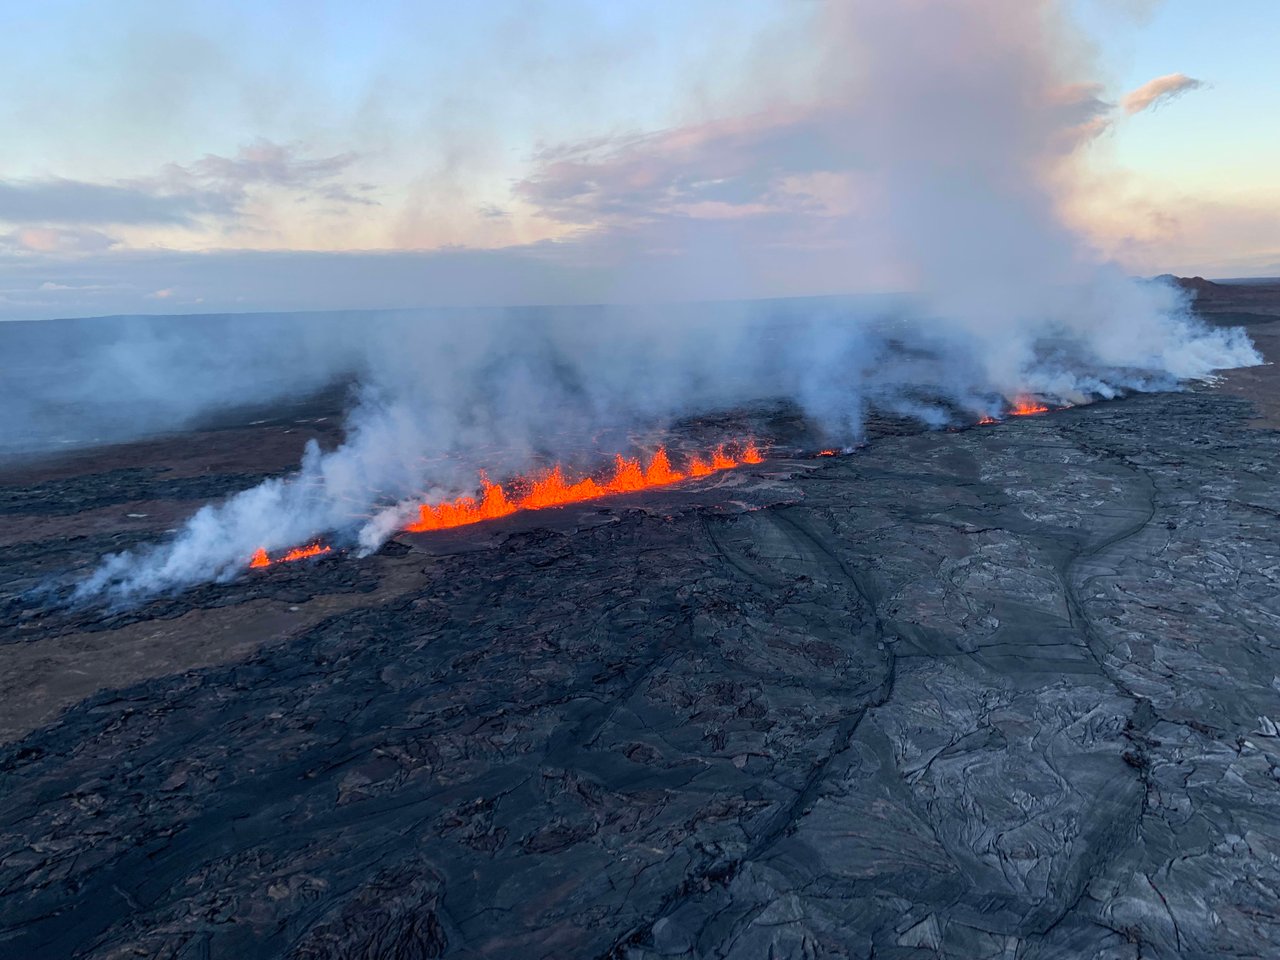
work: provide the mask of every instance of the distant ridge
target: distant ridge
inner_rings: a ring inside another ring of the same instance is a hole
[[[1189,278],[1176,276],[1171,274],[1165,274],[1152,278],[1156,281],[1169,282],[1198,295],[1219,289],[1221,285],[1199,276]]]

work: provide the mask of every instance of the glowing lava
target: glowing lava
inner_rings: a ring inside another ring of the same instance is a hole
[[[837,451],[833,449],[826,449],[820,451],[815,455],[818,457],[833,457],[837,455]]]
[[[261,548],[255,551],[249,563],[249,568],[265,568],[275,563],[290,562],[331,553],[331,546],[315,543],[305,547],[295,548],[273,561],[265,549]]]
[[[1013,415],[1024,416],[1048,412],[1050,408],[1046,405],[1031,397],[1027,396],[1021,396],[1016,399],[1013,408],[1009,411]]]
[[[983,416],[977,423],[980,425],[986,425],[993,424],[999,422],[996,417],[988,416]]]
[[[598,480],[592,477],[570,482],[560,464],[534,477],[517,477],[505,486],[491,482],[483,472],[480,476],[482,492],[480,498],[462,497],[444,503],[419,505],[419,519],[403,528],[410,532],[424,532],[461,526],[510,515],[519,511],[543,509],[670,485],[688,479],[701,477],[743,465],[763,463],[763,458],[753,440],[741,445],[720,445],[706,457],[692,456],[683,472],[675,470],[664,448],[659,448],[645,466],[638,458],[615,457],[611,477]],[[273,560],[263,547],[255,551],[247,566],[255,569],[327,554],[332,547],[315,543],[309,546],[296,548]]]
[[[764,460],[754,442],[749,441],[733,456],[723,444],[706,457],[692,456],[683,472],[675,470],[664,448],[659,448],[646,466],[637,458],[615,457],[611,476],[600,480],[590,477],[571,482],[566,478],[563,466],[557,465],[538,476],[516,478],[505,486],[491,482],[482,472],[480,498],[464,497],[438,504],[419,504],[419,519],[404,528],[409,532],[424,532],[451,528],[510,515],[519,511],[544,509],[664,486],[748,464],[758,464]]]
[[[280,562],[290,562],[326,554],[332,551],[329,546],[316,543],[309,546],[300,548],[296,548],[290,551],[284,556],[280,558]]]

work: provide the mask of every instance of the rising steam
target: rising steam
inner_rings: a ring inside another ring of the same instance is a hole
[[[1258,355],[1241,331],[1209,330],[1190,317],[1183,294],[1171,286],[1133,280],[1096,257],[1063,223],[1056,208],[1075,152],[1102,106],[1080,65],[1086,60],[1052,3],[990,0],[860,0],[831,6],[819,28],[829,47],[820,94],[783,124],[776,109],[754,117],[787,130],[801,114],[808,139],[769,154],[770,161],[804,151],[844,158],[840,175],[856,189],[861,215],[820,217],[823,232],[844,231],[849,252],[874,248],[912,293],[892,300],[826,299],[699,306],[423,312],[370,319],[340,341],[363,384],[342,446],[326,453],[311,445],[295,477],[270,481],[199,511],[169,543],[108,558],[79,589],[79,596],[135,597],[240,572],[256,549],[292,546],[326,533],[369,551],[410,520],[417,500],[445,500],[475,488],[477,466],[518,473],[541,457],[578,455],[604,432],[660,428],[675,417],[773,399],[792,401],[839,443],[857,440],[868,405],[912,415],[931,425],[990,415],[1021,394],[1074,404],[1131,390],[1165,389],[1219,369],[1259,363]],[[699,244],[700,234],[668,216],[629,226],[628,240],[679,251],[684,268],[726,270],[724,249]],[[607,183],[603,168],[628,158],[604,157],[590,183]],[[825,279],[829,289],[841,283],[838,270]]]

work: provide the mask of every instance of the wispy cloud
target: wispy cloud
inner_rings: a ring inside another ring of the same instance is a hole
[[[316,158],[302,156],[297,145],[259,140],[241,149],[233,158],[210,153],[186,166],[175,164],[166,169],[166,175],[170,180],[219,193],[237,206],[251,189],[262,187],[276,188],[342,202],[366,204],[374,203],[365,194],[373,188],[367,184],[348,184],[341,179],[359,158],[359,154],[351,152]]]
[[[43,180],[0,181],[0,221],[15,223],[74,224],[153,224],[176,225],[188,224],[199,214],[231,212],[223,196],[203,190],[166,191],[156,184],[130,183],[95,183],[55,178]]]
[[[815,207],[813,194],[793,189],[797,178],[847,169],[850,158],[841,154],[824,130],[827,119],[820,110],[797,112],[772,111],[732,119],[686,126],[646,135],[598,138],[545,150],[535,157],[535,172],[515,186],[517,194],[551,219],[574,225],[626,225],[669,217],[726,219]]]
[[[1202,81],[1180,73],[1171,73],[1151,80],[1125,95],[1121,100],[1121,106],[1127,114],[1131,115],[1166,104],[1188,92],[1205,86]]]
[[[73,254],[100,253],[115,247],[119,241],[114,237],[94,228],[51,226],[28,226],[6,233],[0,233],[0,253],[27,254]]]
[[[28,235],[16,237],[21,247],[44,250],[65,246],[66,230],[56,231],[54,227],[102,225],[192,227],[207,218],[227,219],[239,216],[252,198],[264,191],[284,192],[296,198],[315,198],[342,204],[369,204],[369,185],[346,182],[345,175],[359,156],[353,152],[309,159],[296,146],[257,141],[231,157],[209,154],[189,164],[169,164],[155,176],[108,182],[90,182],[60,178],[0,180],[0,222],[28,227]]]

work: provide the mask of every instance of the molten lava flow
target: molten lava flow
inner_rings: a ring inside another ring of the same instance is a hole
[[[505,488],[481,476],[483,494],[479,501],[472,497],[464,497],[438,504],[420,504],[419,519],[404,528],[410,532],[425,532],[456,527],[509,515],[518,511],[544,509],[663,486],[748,464],[759,464],[764,460],[753,440],[739,448],[735,457],[721,444],[706,457],[691,456],[684,472],[675,470],[665,449],[660,447],[645,466],[638,458],[615,457],[612,474],[608,479],[597,480],[589,477],[573,482],[566,478],[563,467],[558,465],[538,476],[513,480]]]
[[[322,555],[331,552],[331,548],[329,546],[316,543],[306,547],[293,549],[281,558],[281,562],[289,562]]]
[[[815,456],[822,457],[833,457],[837,455],[837,451],[833,449],[825,449],[818,452]]]
[[[261,548],[255,551],[249,563],[249,568],[265,568],[275,563],[290,562],[331,553],[331,546],[315,543],[305,547],[294,548],[281,557],[272,560],[266,550]]]
[[[983,416],[977,423],[980,425],[986,425],[993,424],[998,422],[997,418],[990,416]]]
[[[1032,397],[1026,396],[1021,396],[1016,399],[1013,407],[1009,413],[1020,416],[1036,414],[1048,412],[1050,408]]]

